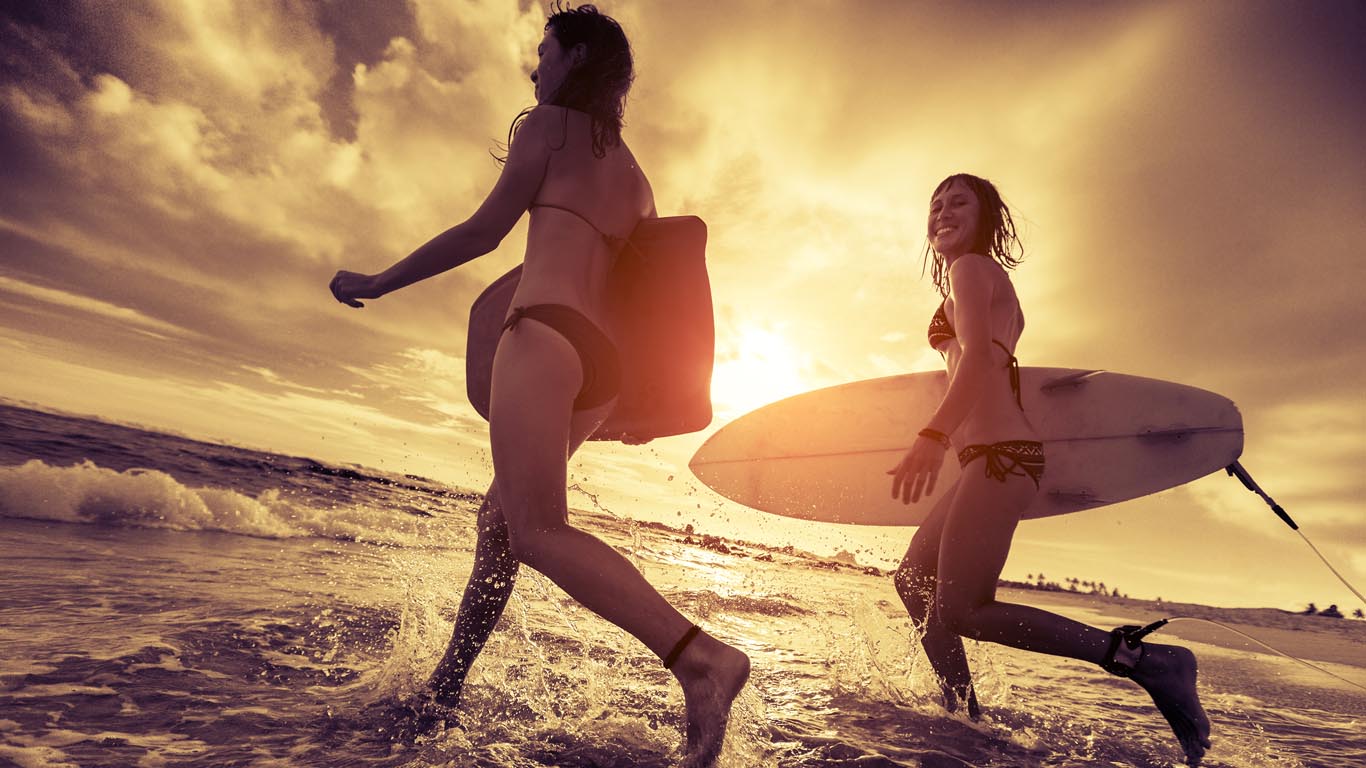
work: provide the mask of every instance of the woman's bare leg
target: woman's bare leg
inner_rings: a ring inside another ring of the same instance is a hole
[[[496,357],[490,425],[498,496],[508,528],[510,547],[517,559],[541,572],[587,608],[636,637],[662,659],[691,627],[691,622],[669,604],[618,551],[597,538],[568,524],[566,491],[568,448],[586,438],[604,420],[607,409],[572,415],[573,400],[582,381],[576,352],[559,333],[535,321],[523,321],[503,337]],[[671,670],[683,686],[688,712],[688,740],[691,764],[710,764],[720,751],[731,702],[747,680],[750,660],[743,653],[704,634],[688,645]]]
[[[972,684],[972,679],[961,636],[946,627],[934,609],[940,540],[955,489],[950,489],[938,502],[916,532],[901,563],[894,576],[894,583],[915,627],[922,633],[921,644],[940,682],[946,708],[951,712],[957,711],[961,701],[966,701],[969,715],[974,721],[980,718],[980,710]]]
[[[467,674],[496,625],[512,592],[520,564],[510,550],[507,526],[497,502],[496,479],[478,510],[477,527],[478,532],[473,567],[458,610],[452,637],[443,657],[428,681],[436,702],[448,707],[457,707]]]
[[[428,682],[437,702],[448,707],[457,707],[466,675],[494,629],[512,593],[520,563],[511,552],[507,526],[497,499],[497,483],[495,479],[485,496],[477,514],[477,539],[473,567],[460,604],[451,640],[443,657]],[[568,452],[571,457],[591,433],[579,430]]]
[[[1110,633],[1031,606],[999,602],[995,598],[997,580],[1006,559],[1018,519],[1037,491],[1031,479],[1011,475],[1005,483],[968,470],[959,481],[940,541],[937,610],[948,629],[973,639],[998,643],[1025,650],[1073,658],[1097,664],[1103,660],[1110,641]],[[1195,688],[1196,664],[1194,656],[1185,648],[1145,643],[1145,652],[1131,678],[1148,691],[1176,734],[1191,764],[1197,764],[1209,745],[1209,724]]]

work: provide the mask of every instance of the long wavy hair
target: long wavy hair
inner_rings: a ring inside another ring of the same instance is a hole
[[[1006,269],[1013,269],[1023,260],[1024,252],[1009,210],[995,186],[988,180],[971,174],[959,173],[947,177],[936,187],[931,196],[931,200],[956,181],[962,181],[976,197],[979,203],[979,216],[971,251],[991,258]],[[943,295],[948,296],[949,286],[944,257],[927,242],[925,250],[925,261],[932,263],[931,276],[936,289]]]
[[[590,4],[571,7],[556,0],[544,28],[567,50],[583,43],[587,53],[583,61],[568,72],[563,83],[546,103],[581,111],[590,115],[593,153],[598,158],[604,157],[607,149],[620,145],[626,97],[634,78],[633,57],[629,43],[619,23]],[[508,147],[526,117],[535,107],[524,109],[514,120],[508,133]],[[501,163],[506,161],[506,156],[497,158]]]

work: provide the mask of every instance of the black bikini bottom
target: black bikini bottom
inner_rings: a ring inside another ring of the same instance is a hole
[[[1045,460],[1042,443],[1037,441],[1016,440],[999,442],[990,444],[975,444],[966,446],[958,455],[960,466],[964,467],[974,460],[985,457],[985,472],[987,477],[1005,482],[1009,475],[1027,476],[1033,480],[1037,489],[1045,467]]]
[[[504,332],[514,328],[521,319],[526,318],[542,323],[559,333],[574,347],[580,358],[583,383],[574,403],[574,410],[588,410],[604,404],[618,395],[620,384],[620,371],[617,352],[611,340],[586,316],[569,306],[557,304],[538,304],[513,309],[503,327]]]

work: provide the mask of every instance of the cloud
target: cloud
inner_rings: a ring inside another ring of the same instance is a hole
[[[36,301],[98,315],[110,321],[130,325],[143,332],[180,338],[194,335],[182,328],[147,316],[137,310],[112,304],[61,290],[39,286],[0,276],[0,291],[16,294]]]
[[[4,29],[46,65],[10,74],[1,91],[11,124],[32,150],[18,160],[33,170],[30,184],[0,193],[4,226],[19,237],[8,246],[17,279],[31,285],[50,284],[56,264],[76,295],[206,334],[204,357],[220,356],[326,386],[325,362],[351,352],[373,362],[397,348],[415,325],[451,330],[427,341],[460,349],[465,304],[488,277],[507,268],[503,255],[360,315],[339,315],[324,290],[332,268],[377,269],[471,212],[498,172],[487,152],[519,108],[531,101],[527,61],[544,20],[536,10],[521,12],[500,1],[459,6],[363,4],[353,14],[378,17],[369,27],[401,33],[381,41],[354,29],[363,19],[337,19],[335,9],[265,3],[207,8],[176,3],[150,3],[134,11],[92,3]],[[177,365],[182,351],[140,349],[142,364]],[[327,115],[352,111],[351,136],[336,132]],[[14,322],[52,332],[52,321],[29,314]],[[350,89],[337,85],[341,70]]]

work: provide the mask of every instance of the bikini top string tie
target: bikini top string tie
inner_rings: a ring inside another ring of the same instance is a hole
[[[586,217],[574,210],[567,207],[546,203],[538,203],[530,207],[553,208],[570,214],[581,220],[598,233],[614,254],[618,254],[628,246],[639,256],[641,253],[638,247],[628,239],[609,234],[598,227]]]

